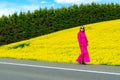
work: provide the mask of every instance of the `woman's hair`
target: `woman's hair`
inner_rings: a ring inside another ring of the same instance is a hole
[[[82,26],[80,26],[80,31],[82,28],[84,33],[85,32],[85,28],[82,24]]]

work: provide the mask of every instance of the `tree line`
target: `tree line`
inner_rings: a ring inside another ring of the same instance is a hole
[[[65,29],[70,28],[81,25],[98,22],[103,21],[118,19],[120,19],[120,4],[112,4],[114,3],[108,4],[99,4],[93,3],[91,4],[85,4],[75,5],[67,7],[57,8],[58,9],[51,8],[49,9],[45,8],[41,8],[37,9],[32,12],[28,11],[29,12],[20,12],[19,14],[17,13],[11,14],[13,15],[5,16],[3,15],[0,19],[0,45],[3,45],[19,41],[24,40],[35,37],[51,33],[56,31]]]

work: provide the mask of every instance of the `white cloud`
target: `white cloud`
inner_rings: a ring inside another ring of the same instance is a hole
[[[56,3],[67,4],[79,4],[83,3],[84,4],[89,3],[102,1],[100,0],[55,0]]]
[[[23,12],[25,12],[29,10],[32,11],[39,8],[38,6],[34,5],[20,5],[22,6],[18,5],[18,6],[13,4],[13,5],[8,4],[4,3],[0,3],[0,18],[2,15],[6,15],[7,16],[12,14],[16,12],[18,13],[22,11]]]
[[[43,0],[27,0],[32,3],[37,3],[44,4],[49,3],[47,1]]]
[[[40,2],[43,4],[45,4],[49,2],[43,1]]]
[[[35,4],[26,4],[20,5],[13,3],[0,3],[0,18],[2,15],[6,15],[7,16],[16,12],[18,13],[22,11],[23,12],[27,12],[28,10],[33,11],[36,9],[39,9],[40,7],[43,8],[47,7],[48,8],[53,7],[56,5],[52,3],[51,4],[44,2],[41,3]]]
[[[0,17],[3,15],[7,15],[8,17],[8,15],[13,13],[14,12],[16,11],[10,8],[7,9],[0,9]]]
[[[32,11],[39,8],[39,6],[37,5],[23,5],[18,8],[20,8],[24,11],[30,10],[31,11]]]
[[[4,3],[0,3],[0,17],[3,15],[9,16],[7,15],[12,14],[15,12],[18,12],[20,10],[16,7],[14,7],[14,5],[10,3],[11,4]],[[9,7],[10,6],[12,7]]]
[[[38,2],[40,0],[27,0],[30,2]]]

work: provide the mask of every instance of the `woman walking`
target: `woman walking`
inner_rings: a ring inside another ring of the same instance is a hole
[[[81,64],[84,64],[85,66],[86,62],[90,62],[90,59],[89,54],[87,49],[88,43],[87,36],[86,38],[85,29],[83,25],[82,27],[81,25],[80,30],[78,33],[78,41],[81,53],[78,57],[76,61]]]

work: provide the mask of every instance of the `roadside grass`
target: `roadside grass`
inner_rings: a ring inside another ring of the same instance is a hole
[[[39,60],[53,62],[60,62],[71,63],[75,63],[76,65],[76,58],[79,56],[80,52],[80,51],[77,40],[77,35],[80,26],[79,26],[72,28],[64,30],[63,30],[46,35],[41,36],[27,40],[14,43],[6,45],[0,47],[0,57],[3,58],[11,58],[20,59],[35,60]],[[110,20],[112,21],[107,21],[91,24],[85,25],[86,29],[86,33],[89,43],[89,44],[88,48],[91,60],[90,64],[94,64],[111,65],[120,65],[120,31],[120,20]]]

